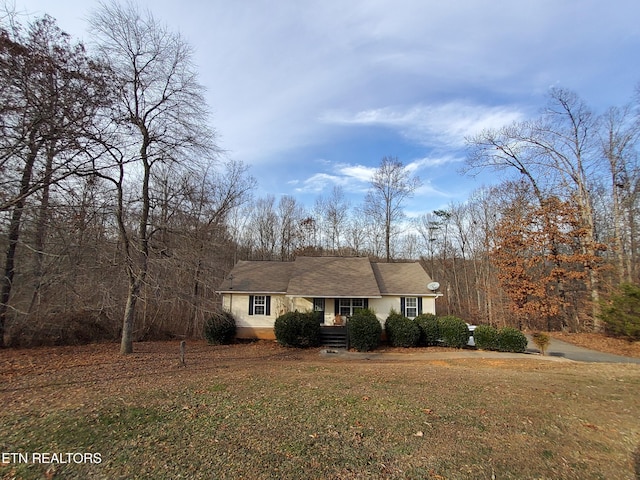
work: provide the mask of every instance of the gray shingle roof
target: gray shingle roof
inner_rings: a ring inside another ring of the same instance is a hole
[[[429,276],[418,262],[406,263],[381,263],[371,262],[367,257],[297,257],[294,262],[265,261],[239,261],[220,286],[219,291],[224,292],[268,293],[285,293],[291,296],[318,297],[335,297],[374,298],[383,295],[430,295],[427,285],[431,280]]]
[[[380,297],[380,292],[369,259],[364,257],[297,257],[287,291],[288,295],[294,296],[317,297]]]
[[[293,262],[253,261],[239,261],[223,281],[219,289],[221,291],[267,293],[286,293],[289,280],[294,264]]]
[[[420,264],[416,262],[410,263],[371,263],[381,293],[389,295],[427,295],[433,293],[426,287],[432,280]]]

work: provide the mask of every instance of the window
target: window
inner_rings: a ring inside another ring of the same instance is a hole
[[[344,299],[338,299],[339,304],[338,311],[339,314],[348,317],[352,315],[356,310],[366,308],[366,303],[365,299],[361,298],[348,298]]]
[[[422,313],[423,305],[422,306],[423,301],[422,297],[400,297],[400,312],[405,316],[409,318],[414,318]]]
[[[313,299],[314,307],[314,311],[317,312],[324,312],[325,308],[325,299],[323,298],[315,298]]]
[[[249,315],[261,315],[270,316],[270,309],[271,297],[267,295],[249,295]]]
[[[266,309],[266,297],[263,295],[257,295],[259,296],[254,296],[254,314],[257,315],[265,315]]]
[[[317,317],[320,324],[324,324],[325,299],[323,298],[314,298],[313,301],[313,309]]]
[[[418,316],[418,304],[417,297],[405,297],[405,307],[404,316],[411,318]]]

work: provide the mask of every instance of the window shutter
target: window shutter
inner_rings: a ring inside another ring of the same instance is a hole
[[[268,317],[271,313],[271,309],[270,307],[271,301],[271,296],[266,296],[265,301],[265,313]]]
[[[249,297],[249,309],[248,313],[249,315],[253,315],[254,313],[254,297],[255,296],[251,295]]]
[[[400,313],[404,316],[406,315],[405,310],[405,297],[401,297],[400,300]]]
[[[335,298],[334,301],[334,314],[337,315],[339,314],[339,299]]]
[[[423,311],[423,299],[422,297],[418,297],[418,301],[417,299],[418,305],[418,315],[421,315]]]
[[[364,302],[363,302],[365,310],[366,309],[370,308],[368,307],[369,303],[369,299],[368,298],[364,298]]]

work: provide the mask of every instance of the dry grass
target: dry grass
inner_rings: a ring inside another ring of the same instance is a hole
[[[294,479],[305,478],[490,479],[537,479],[634,478],[634,453],[640,444],[640,366],[632,365],[585,364],[547,360],[534,356],[524,359],[464,359],[358,360],[321,356],[317,350],[302,351],[282,348],[270,342],[219,347],[190,342],[187,348],[187,368],[178,367],[178,343],[137,343],[137,353],[125,359],[117,355],[117,345],[97,345],[0,352],[3,406],[0,431],[1,452],[100,452],[101,464],[6,464],[0,467],[0,478],[42,478],[125,479],[139,478]]]

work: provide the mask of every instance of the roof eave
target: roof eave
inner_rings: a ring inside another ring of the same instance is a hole
[[[233,289],[235,290],[221,290],[214,292],[220,294],[230,293],[248,294],[267,295],[265,294],[274,295],[278,295],[276,294],[284,295],[287,293],[283,291],[249,291],[237,290]]]
[[[345,298],[382,298],[382,295],[360,295],[356,294],[344,295],[328,295],[306,294],[287,294],[286,297],[293,298],[339,298],[337,299]]]

